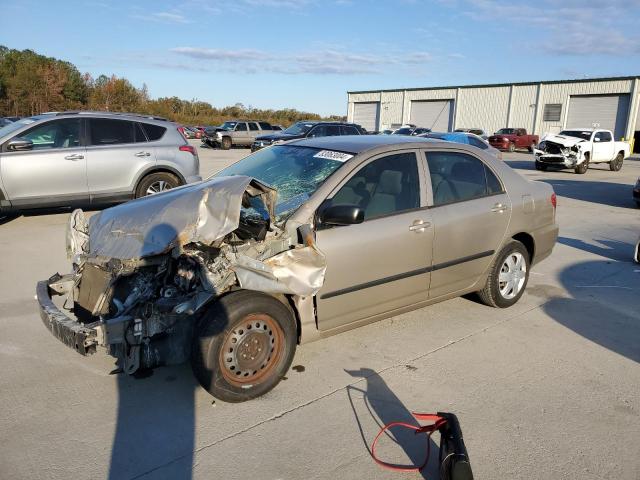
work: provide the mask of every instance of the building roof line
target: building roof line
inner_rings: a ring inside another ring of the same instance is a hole
[[[640,75],[633,76],[609,77],[586,78],[582,79],[552,80],[548,80],[528,82],[497,83],[491,84],[478,84],[458,85],[446,86],[424,87],[401,88],[389,89],[350,91],[346,92],[350,95],[355,94],[380,93],[385,92],[419,91],[422,90],[439,90],[465,88],[479,88],[494,87],[517,86],[525,86],[543,84],[587,83],[590,82],[617,81],[621,81],[639,79]]]

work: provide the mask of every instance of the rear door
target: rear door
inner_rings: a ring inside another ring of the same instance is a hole
[[[257,122],[248,122],[248,128],[249,126],[248,134],[250,142],[250,144],[252,144],[256,137],[261,134],[261,131],[259,126]]]
[[[512,209],[511,201],[495,173],[477,157],[467,153],[447,151],[430,151],[426,152],[431,184],[431,192],[433,199],[433,206],[431,212],[435,233],[433,247],[433,267],[429,297],[435,298],[464,289],[472,285],[485,272],[502,242],[509,223]]]
[[[427,300],[429,285],[433,231],[431,227],[431,215],[425,204],[424,172],[414,150],[376,156],[369,160],[346,179],[327,200],[330,204],[356,205],[365,210],[365,221],[361,224],[323,228],[319,226],[316,237],[318,247],[326,255],[327,267],[324,285],[316,297],[319,330],[327,330]]]
[[[594,136],[592,151],[592,160],[595,162],[604,162],[612,160],[615,152],[615,145],[611,133],[607,131],[597,131]]]
[[[19,135],[19,137],[29,140],[34,144],[32,150],[22,151],[8,151],[7,144],[10,140],[3,145],[0,161],[1,174],[7,194],[13,205],[18,207],[68,205],[75,203],[83,203],[89,201],[87,182],[86,151],[82,141],[82,120],[78,118],[63,118],[39,124]]]
[[[154,148],[149,145],[145,135],[139,123],[127,120],[103,118],[88,118],[87,171],[89,190],[93,202],[108,198],[117,197],[127,198],[133,194],[134,182],[140,172],[156,163]]]

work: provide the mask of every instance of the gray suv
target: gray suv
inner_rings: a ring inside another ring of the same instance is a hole
[[[198,156],[194,147],[188,144],[174,123],[140,115],[97,112],[63,112],[43,114],[19,120],[0,129],[0,210],[5,211],[29,209],[33,208],[116,203],[162,191],[188,183],[200,181]]]

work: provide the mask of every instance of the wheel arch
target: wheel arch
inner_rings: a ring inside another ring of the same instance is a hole
[[[133,190],[134,195],[140,184],[144,178],[151,174],[158,173],[167,173],[175,175],[178,178],[182,185],[186,184],[186,180],[182,174],[175,168],[163,165],[155,165],[151,167],[144,170],[138,174],[134,183]]]
[[[535,241],[532,235],[523,231],[512,236],[512,239],[518,241],[524,245],[529,255],[529,261],[532,265],[535,255]]]

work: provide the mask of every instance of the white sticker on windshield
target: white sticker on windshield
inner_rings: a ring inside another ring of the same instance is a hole
[[[346,153],[334,151],[323,150],[314,155],[315,158],[321,158],[339,161],[341,162],[345,162],[354,156],[353,155]]]

